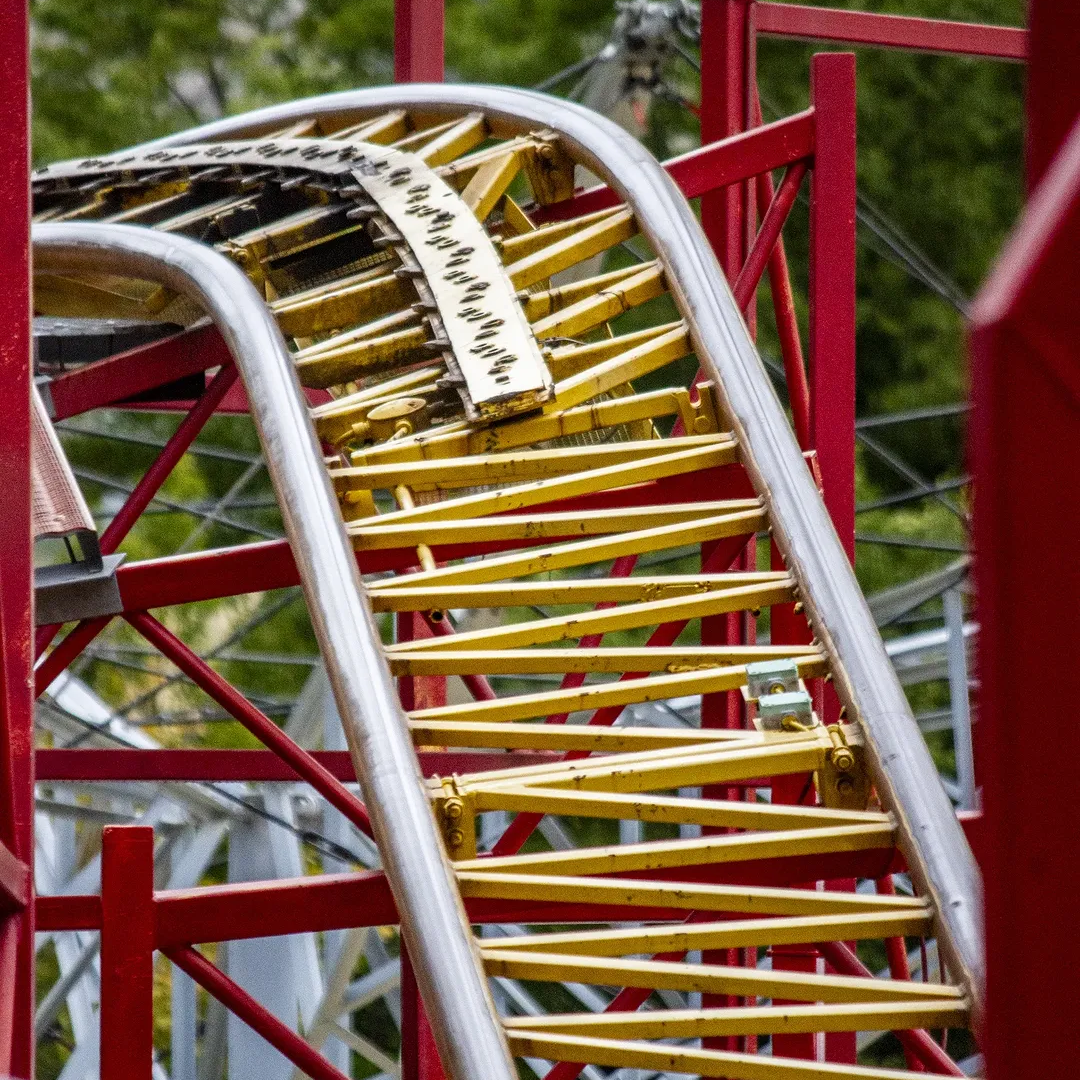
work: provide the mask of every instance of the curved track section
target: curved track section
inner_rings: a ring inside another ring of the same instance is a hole
[[[560,1061],[559,1080],[592,1065],[751,1078],[836,1076],[836,1066],[814,1062],[819,1034],[899,1029],[910,1067],[958,1073],[928,1029],[969,1028],[981,981],[977,871],[804,461],[695,217],[653,158],[615,126],[567,103],[496,88],[415,87],[337,95],[224,122],[109,158],[52,166],[35,177],[39,221],[114,223],[49,227],[41,242],[82,251],[49,292],[50,315],[118,304],[117,276],[176,284],[174,256],[199,241],[237,262],[275,320],[301,384],[331,397],[309,409],[342,517],[322,527],[324,477],[299,494],[276,482],[317,627],[320,603],[339,612],[321,634],[367,800],[414,955],[446,949],[448,972],[433,964],[422,987],[454,1078],[493,1075],[500,1041],[458,1026],[485,998],[480,982],[455,1001],[473,966],[451,881],[476,923],[510,911],[529,931],[479,942],[483,968],[496,978],[620,987],[604,1013],[516,1017],[503,1022],[514,1055]],[[279,382],[280,406],[253,389],[267,373],[240,356],[268,461],[279,478],[311,466],[314,446],[300,397],[281,375],[280,338],[263,359]],[[395,747],[402,731],[388,678],[395,677],[416,745],[507,750],[506,768],[430,780],[431,817],[420,824],[393,784],[417,771]],[[953,982],[908,982],[904,938],[937,937]],[[893,978],[867,980],[853,943],[883,941]],[[342,524],[365,576],[369,613],[351,606],[356,573],[340,561]],[[572,200],[579,168],[602,177],[613,195],[585,206]],[[889,896],[888,875],[906,861],[918,895]],[[369,612],[394,613],[397,641],[382,646]],[[828,725],[830,681],[853,723]],[[438,919],[409,896],[434,882]],[[908,1072],[844,1065],[843,1075],[908,1076]],[[773,565],[759,569],[757,536],[773,538]],[[670,1008],[678,993],[702,995],[700,1008]],[[548,754],[543,764],[514,765],[517,750]],[[690,701],[701,725],[670,725]],[[370,686],[347,682],[358,656]],[[876,892],[849,891],[854,880],[880,881]],[[453,865],[449,870],[430,824],[435,822]],[[314,557],[334,536],[334,560]]]

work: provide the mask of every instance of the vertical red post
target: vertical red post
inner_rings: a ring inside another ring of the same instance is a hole
[[[1074,804],[1080,729],[1069,725],[1054,728],[1053,753],[1032,759],[1027,750],[1032,731],[1047,729],[1045,673],[1061,665],[1073,671],[1080,648],[1080,626],[1068,598],[1080,595],[1080,569],[1075,550],[1080,524],[1077,471],[1069,450],[1080,436],[1080,375],[1076,253],[1080,246],[1080,118],[1075,58],[1080,52],[1080,13],[1074,4],[1034,0],[1030,6],[1032,49],[1029,88],[1029,177],[1039,179],[1023,217],[972,309],[970,451],[975,481],[974,526],[979,631],[979,770],[984,792],[985,842],[986,1011],[981,1038],[990,1080],[1030,1080],[1075,1074],[1075,1027],[1066,1011],[1046,1006],[1070,994],[1080,957],[1076,936],[1065,929],[1080,920],[1080,889],[1069,817]],[[1028,515],[1049,500],[1055,509],[1051,527],[1031,529]]]
[[[855,325],[856,163],[855,56],[849,53],[815,54],[811,68],[811,100],[815,109],[816,149],[810,192],[809,322],[809,350],[812,445],[816,448],[826,504],[849,558],[854,560],[855,456]]]
[[[429,1021],[425,1011],[409,956],[402,946],[401,957],[401,1080],[446,1080]]]
[[[0,840],[19,861],[32,868],[33,838],[32,552],[29,449],[31,332],[30,322],[28,10],[26,0],[0,0],[0,221],[0,412],[0,488],[5,494],[3,525],[0,535]],[[3,979],[0,1007],[0,1073],[26,1079],[34,1074],[34,910],[32,898],[29,904],[8,917],[0,928],[0,975]]]
[[[101,1047],[101,1080],[151,1080],[153,1060],[153,963],[154,939],[153,878],[154,860],[154,829],[140,826],[110,826],[103,829],[102,860],[101,998],[100,1017]]]
[[[1080,82],[1075,69],[1076,51],[1080,43],[1080,11],[1075,4],[1054,3],[1050,0],[1029,0],[1030,54],[1027,85],[1026,165],[1029,191],[1036,186],[1068,134],[1080,109]]]
[[[444,25],[445,19],[444,0],[394,0],[394,48],[395,82],[442,82],[444,77]]]
[[[749,125],[748,68],[749,0],[701,0],[701,140],[703,144],[726,138],[747,129]],[[755,225],[748,212],[750,184],[740,184],[708,193],[701,197],[701,221],[728,281],[733,283],[741,270],[748,252],[746,232]]]
[[[854,563],[855,498],[856,280],[856,101],[855,56],[848,53],[816,54],[811,66],[811,98],[815,109],[816,151],[811,187],[809,291],[810,325],[811,437],[818,456],[824,500],[850,560]],[[857,1055],[854,1033],[840,1032],[825,1035],[825,1058],[831,1062],[855,1064]],[[831,685],[820,695],[824,723],[837,723],[840,713],[839,701]],[[854,890],[854,880],[827,881],[826,886],[834,890]]]

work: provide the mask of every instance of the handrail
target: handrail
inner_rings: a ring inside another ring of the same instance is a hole
[[[266,305],[244,273],[226,257],[189,238],[127,225],[71,223],[35,225],[33,229],[34,272],[79,272],[109,270],[156,281],[201,304],[221,332],[243,380],[285,526],[383,862],[442,1059],[452,1080],[514,1080],[516,1075],[445,852],[430,809],[405,720],[380,648],[380,639],[332,491],[288,349]]]
[[[744,462],[769,507],[774,537],[795,577],[815,635],[836,660],[835,687],[850,716],[862,726],[879,793],[897,819],[900,846],[914,879],[933,901],[936,933],[950,967],[969,994],[976,1019],[981,1019],[984,978],[980,874],[846,556],[719,265],[691,209],[663,168],[636,139],[612,122],[576,104],[529,91],[489,86],[413,84],[394,87],[348,91],[302,100],[211,123],[138,148],[147,149],[234,138],[257,138],[302,118],[333,117],[340,127],[389,108],[417,109],[431,114],[482,111],[492,123],[509,131],[541,126],[558,134],[577,158],[632,205],[640,228],[669,269],[669,286],[690,326],[697,356],[718,388],[727,415],[744,450]]]

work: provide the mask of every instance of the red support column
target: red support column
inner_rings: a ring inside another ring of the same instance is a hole
[[[444,0],[395,0],[394,47],[395,82],[442,82],[444,77]]]
[[[855,407],[856,367],[855,340],[856,294],[856,102],[855,59],[853,54],[829,53],[814,56],[811,69],[811,98],[815,110],[816,152],[811,186],[809,291],[810,321],[811,439],[817,453],[825,503],[850,560],[854,563],[855,495]],[[840,1032],[825,1035],[825,1060],[853,1065],[858,1057],[854,1033]],[[832,687],[825,686],[821,698],[822,720],[828,724],[839,721],[839,701]],[[843,879],[825,883],[832,890],[854,890],[855,880]]]
[[[31,358],[30,316],[28,16],[26,0],[0,0],[0,115],[3,119],[0,165],[0,399],[4,421],[0,426],[0,487],[5,497],[3,526],[0,530],[0,840],[18,862],[31,869],[33,857],[32,656],[33,614],[29,437]],[[8,916],[0,926],[0,1074],[26,1078],[34,1073],[34,906],[32,902]],[[32,873],[27,873],[28,888],[32,891]]]
[[[153,902],[154,829],[140,826],[109,826],[103,830],[101,908],[101,1080],[151,1080],[153,1059],[153,985],[154,909]]]
[[[748,72],[749,0],[702,0],[701,10],[701,140],[703,144],[730,137],[749,128]],[[751,187],[747,182],[703,194],[701,201],[701,221],[728,281],[733,283],[743,266],[748,249],[746,233],[755,224],[748,210]]]
[[[812,444],[816,449],[822,478],[825,501],[849,558],[854,560],[855,366],[855,177],[856,127],[855,104],[855,55],[834,53],[814,56],[811,69],[811,94],[817,128],[815,161],[811,181],[809,295],[810,316],[809,351]]]
[[[410,958],[403,946],[401,955],[401,1080],[446,1080],[431,1027],[422,1002]]]
[[[1080,435],[1080,314],[1076,305],[1077,251],[1080,247],[1080,120],[1055,155],[1049,144],[1060,127],[1059,109],[1069,100],[1076,111],[1075,58],[1080,47],[1080,15],[1073,4],[1039,0],[1032,4],[1033,50],[1029,102],[1033,163],[1050,162],[996,268],[973,307],[971,453],[975,483],[974,526],[978,607],[980,702],[977,746],[984,798],[987,983],[983,1043],[990,1080],[1028,1080],[1074,1076],[1076,1069],[1075,1026],[1067,1011],[1047,1004],[1068,1001],[1080,957],[1076,936],[1067,929],[1080,919],[1080,896],[1070,816],[1074,806],[1080,728],[1054,725],[1052,753],[1030,759],[1030,733],[1047,728],[1045,673],[1059,667],[1072,672],[1080,648],[1080,628],[1069,600],[1080,594],[1080,566],[1075,553],[1080,524],[1077,470],[1070,450]],[[1053,517],[1046,527],[1031,528],[1031,513],[1052,505]],[[1059,77],[1061,100],[1043,95]]]
[[[1080,11],[1075,4],[1049,2],[1049,0],[1031,0],[1029,7],[1031,62],[1028,70],[1026,151],[1028,187],[1031,191],[1040,180],[1067,136],[1080,109],[1080,83],[1074,66],[1080,44]]]

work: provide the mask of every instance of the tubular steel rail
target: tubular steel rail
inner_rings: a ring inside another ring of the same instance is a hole
[[[244,383],[320,647],[368,808],[356,807],[350,816],[359,824],[370,823],[401,913],[403,928],[440,1037],[439,1048],[454,1078],[513,1077],[514,1071],[471,940],[468,924],[435,826],[392,680],[380,653],[379,636],[363,598],[362,587],[285,341],[263,299],[236,264],[195,240],[163,231],[121,225],[68,224],[36,226],[33,233],[35,268],[40,273],[111,273],[154,281],[192,299],[209,313],[228,345]],[[144,614],[135,627],[161,641],[169,632]],[[439,992],[452,984],[453,994]]]
[[[490,976],[622,987],[605,1013],[509,1018],[501,1025],[514,1055],[560,1061],[552,1076],[572,1080],[583,1063],[734,1077],[825,1077],[836,1071],[813,1060],[816,1034],[897,1029],[911,1069],[961,1074],[927,1029],[971,1028],[982,994],[978,872],[812,478],[718,265],[684,197],[637,141],[581,108],[535,94],[488,87],[415,86],[340,94],[255,113],[109,157],[53,166],[35,175],[40,312],[150,315],[172,299],[120,280],[149,281],[194,297],[215,317],[243,375],[408,942],[445,1065],[456,1080],[510,1069],[474,957]],[[122,584],[126,619],[286,758],[275,726],[215,681],[145,609],[172,601],[143,574],[141,595]],[[504,768],[430,779],[426,815],[405,730],[418,746],[508,750]],[[652,728],[633,721],[642,705],[701,695],[701,730]],[[951,982],[908,982],[904,937],[937,937]],[[226,978],[176,936],[159,947],[212,992],[229,995]],[[506,921],[508,907],[519,923],[574,925],[473,944],[464,922]],[[43,687],[101,627],[82,623],[45,656]],[[871,980],[850,944],[883,940],[893,978]],[[236,994],[232,1001],[303,1069],[319,1067]],[[703,1008],[636,1012],[657,990],[703,993]],[[495,812],[517,815],[489,853],[477,851],[476,819]],[[561,820],[567,850],[524,849],[545,814]],[[599,176],[615,197],[599,207],[573,197],[579,169]],[[322,794],[363,824],[341,790],[293,757]],[[906,862],[918,895],[891,896],[885,878]],[[342,516],[334,518],[311,427],[322,441]],[[613,821],[644,822],[648,838],[613,844]],[[383,647],[371,613],[394,613],[398,641]],[[850,722],[823,726],[830,682]],[[447,704],[440,685],[453,675],[473,700]],[[342,520],[366,583],[367,610],[342,538]],[[773,568],[757,570],[757,534],[773,540]],[[328,391],[306,416],[289,363],[308,392]],[[900,1078],[909,1072],[846,1065],[845,1074]],[[874,895],[850,890],[854,878],[882,881]],[[772,1037],[772,1057],[754,1054],[759,1036]],[[549,756],[516,766],[520,750]],[[649,1040],[703,1040],[701,1049]],[[409,729],[392,696],[395,676]]]

